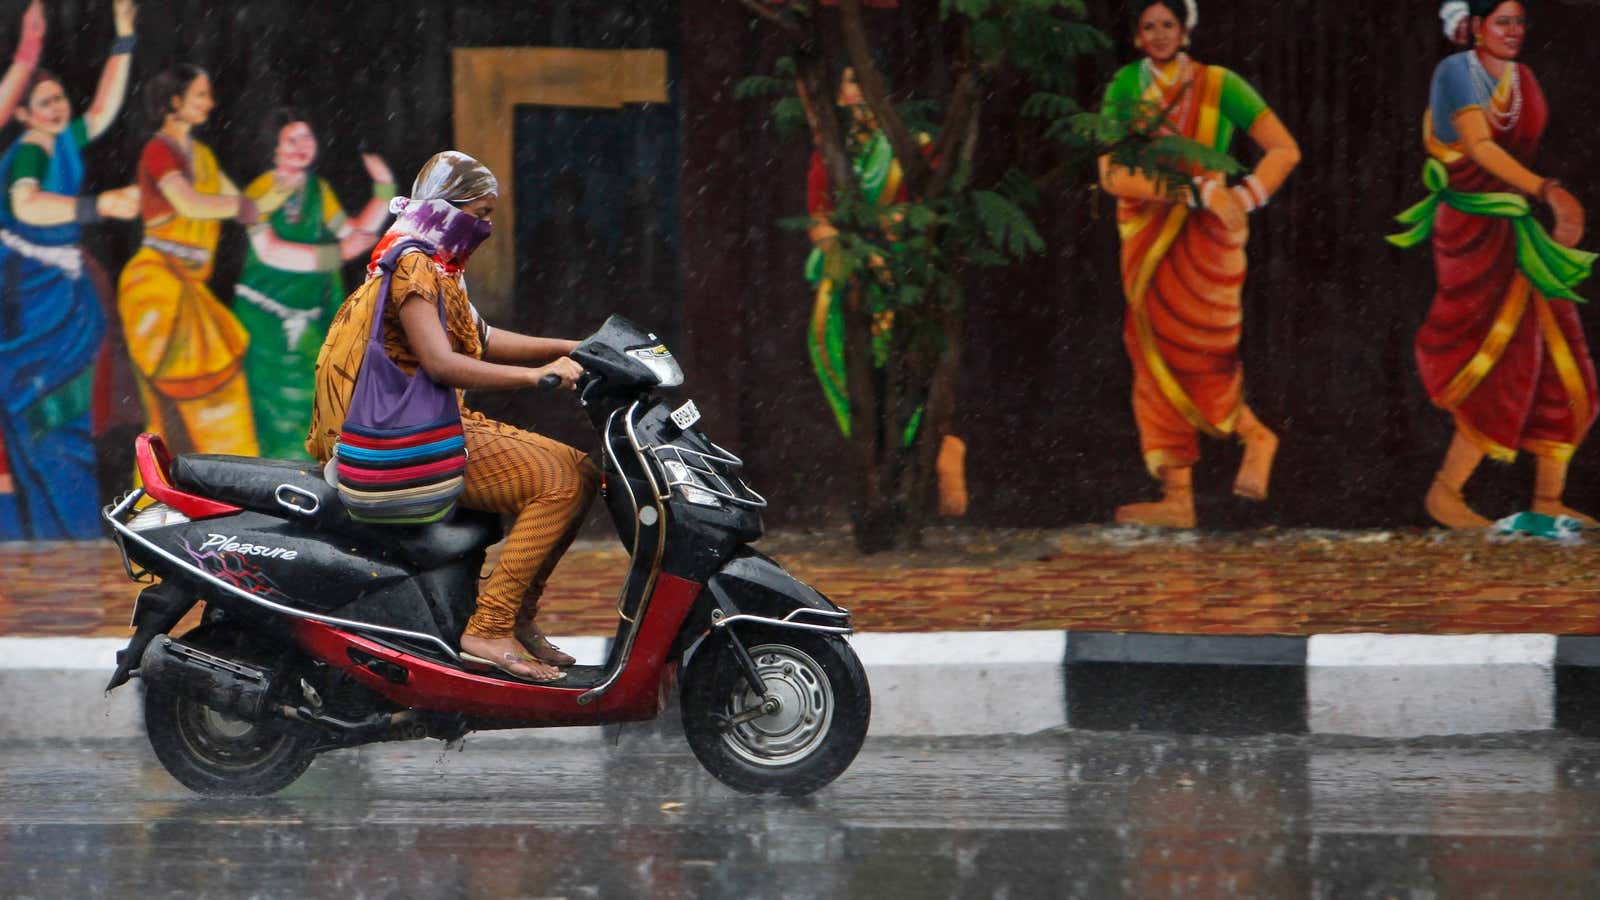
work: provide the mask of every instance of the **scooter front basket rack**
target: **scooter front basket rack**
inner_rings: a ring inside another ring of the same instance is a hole
[[[672,487],[680,487],[686,491],[701,491],[740,506],[758,509],[768,506],[765,499],[734,474],[733,470],[743,466],[742,460],[725,449],[708,440],[709,452],[674,444],[655,445],[647,448],[660,465],[664,478],[663,501]]]

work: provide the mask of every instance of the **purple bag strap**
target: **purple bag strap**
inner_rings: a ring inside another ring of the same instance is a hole
[[[434,250],[433,246],[423,241],[414,239],[396,242],[380,259],[377,264],[382,272],[377,304],[373,314],[373,322],[369,336],[369,344],[380,343],[382,316],[390,289],[393,274],[402,255],[410,250],[418,250],[431,256]],[[441,326],[448,332],[443,296],[436,298]]]

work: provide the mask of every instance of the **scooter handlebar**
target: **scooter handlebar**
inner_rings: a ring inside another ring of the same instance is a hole
[[[559,375],[552,373],[544,376],[537,382],[537,388],[542,391],[549,391],[560,387],[562,380]]]

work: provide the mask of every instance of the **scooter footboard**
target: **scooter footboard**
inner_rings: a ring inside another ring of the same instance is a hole
[[[846,635],[854,633],[850,611],[838,606],[822,594],[794,577],[775,561],[746,547],[731,559],[707,583],[707,592],[713,605],[708,614],[710,628],[721,628],[737,623],[808,631],[833,635]]]

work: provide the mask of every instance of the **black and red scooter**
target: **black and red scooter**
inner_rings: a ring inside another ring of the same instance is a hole
[[[661,712],[677,677],[684,732],[697,758],[717,778],[740,791],[805,794],[827,784],[849,766],[865,739],[871,707],[867,678],[845,637],[852,632],[850,614],[747,545],[761,535],[762,499],[739,478],[740,460],[701,435],[693,401],[670,405],[656,391],[682,384],[681,368],[656,337],[614,316],[571,355],[584,369],[578,397],[600,435],[603,499],[632,558],[617,603],[619,622],[604,666],[570,666],[563,681],[537,685],[466,668],[459,655],[459,636],[471,613],[486,549],[502,535],[498,518],[459,509],[452,521],[428,526],[369,525],[352,520],[315,464],[215,455],[171,456],[158,436],[139,437],[135,453],[143,485],[104,510],[131,578],[158,582],[140,592],[132,619],[135,632],[107,689],[141,677],[147,734],[161,763],[184,785],[203,794],[267,794],[293,783],[322,751],[382,741],[425,738],[455,740],[474,730],[601,724],[651,719]],[[168,634],[198,602],[205,604],[200,626],[177,638]]]

